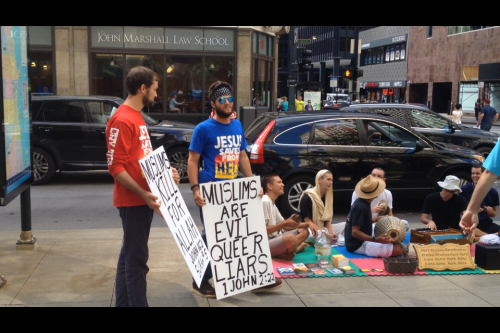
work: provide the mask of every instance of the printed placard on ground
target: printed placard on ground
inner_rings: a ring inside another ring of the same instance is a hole
[[[184,201],[177,185],[173,179],[171,167],[166,153],[163,147],[160,147],[153,152],[139,161],[142,170],[149,185],[151,192],[158,197],[161,202],[160,210],[180,250],[183,255],[197,285],[200,286],[202,278],[209,263],[208,250],[194,222]]]
[[[217,299],[222,299],[227,297],[274,283],[275,279],[263,211],[262,198],[258,196],[261,186],[259,177],[249,177],[240,179],[201,184],[201,195],[207,202],[202,208],[213,277]]]
[[[413,245],[419,262],[418,267],[420,270],[429,269],[437,271],[450,270],[462,270],[467,268],[475,270],[475,265],[472,259],[470,251],[470,245],[448,244],[441,245],[437,244],[432,244],[428,245]]]

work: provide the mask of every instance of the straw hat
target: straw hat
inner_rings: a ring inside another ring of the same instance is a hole
[[[381,179],[369,175],[365,178],[359,181],[356,186],[355,191],[356,194],[359,198],[368,199],[376,198],[379,195],[385,190],[386,186],[385,182]]]

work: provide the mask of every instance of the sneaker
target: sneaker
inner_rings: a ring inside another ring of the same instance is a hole
[[[272,284],[259,288],[251,290],[252,293],[259,293],[266,292],[279,289],[280,288],[283,286],[283,283],[281,279],[277,278],[276,277],[274,285]]]
[[[193,293],[205,298],[216,298],[216,293],[214,287],[207,281],[202,281],[199,288],[195,282],[192,283]]]

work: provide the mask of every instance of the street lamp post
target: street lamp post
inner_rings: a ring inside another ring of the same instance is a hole
[[[288,111],[295,111],[295,101],[296,91],[297,77],[297,73],[294,69],[293,64],[297,62],[297,50],[295,38],[299,32],[295,30],[299,28],[296,26],[290,26],[290,31],[293,35],[289,37],[289,73],[288,82],[296,82],[293,84],[289,84]]]

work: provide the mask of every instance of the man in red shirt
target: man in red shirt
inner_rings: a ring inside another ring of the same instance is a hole
[[[149,255],[148,248],[148,240],[154,211],[161,215],[159,208],[161,204],[156,196],[151,193],[138,161],[153,151],[147,127],[140,111],[147,106],[153,106],[158,87],[158,76],[149,68],[139,66],[131,69],[128,74],[126,80],[128,96],[124,103],[118,108],[107,124],[106,137],[108,149],[107,157],[109,173],[115,178],[114,197],[114,205],[118,208],[122,222],[124,234],[123,243],[118,262],[116,278],[116,307],[148,307],[146,293],[147,286],[146,277],[149,270],[147,263]],[[178,185],[180,180],[177,170],[172,167],[174,179]]]

